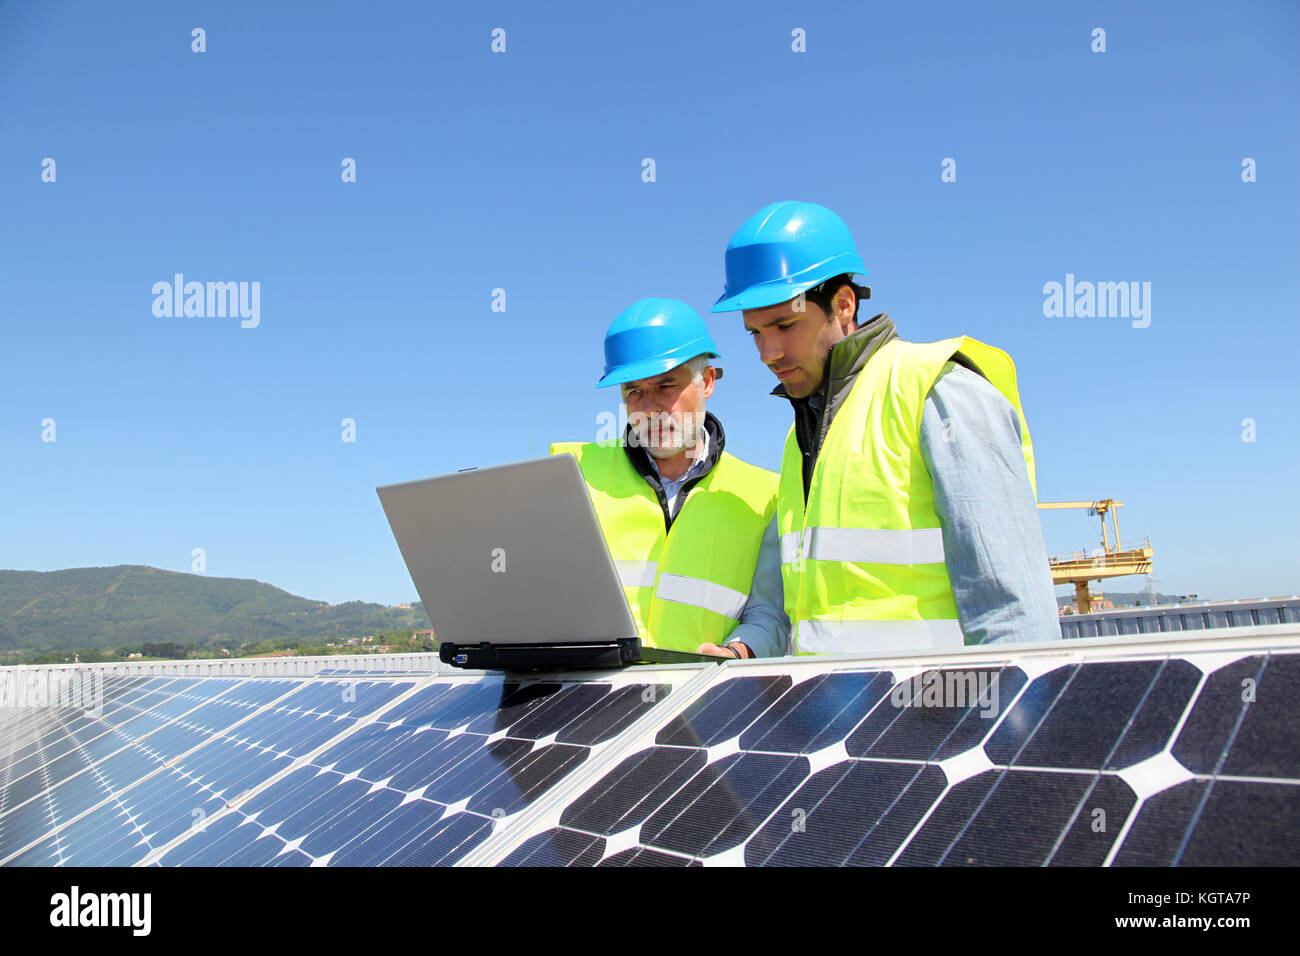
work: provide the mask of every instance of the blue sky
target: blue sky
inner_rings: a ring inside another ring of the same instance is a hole
[[[1300,213],[1300,8],[1293,3],[755,3],[604,5],[353,3],[46,3],[0,2],[0,284],[0,567],[38,570],[129,563],[187,572],[199,547],[210,575],[260,579],[310,598],[398,603],[416,596],[373,489],[378,485],[544,454],[549,441],[590,439],[617,396],[596,389],[604,328],[629,303],[651,295],[684,299],[704,313],[721,292],[724,245],[750,213],[779,198],[823,202],[848,221],[870,272],[874,311],[888,311],[905,338],[924,341],[968,333],[1007,350],[1016,360],[1045,500],[1119,497],[1124,537],[1150,536],[1160,589],[1228,599],[1300,590],[1297,427]],[[775,469],[790,416],[734,314],[706,316],[728,371],[712,402],[736,455]],[[260,319],[155,317],[153,286],[179,272],[191,281],[260,282]],[[1045,317],[1043,286],[1070,274],[1078,281],[1151,283],[1149,326],[1121,317]],[[1050,551],[1095,547],[1097,520],[1069,511],[1043,515]],[[206,52],[191,51],[193,28],[206,30]],[[356,183],[341,181],[343,159],[356,160]],[[956,160],[956,182],[940,181],[946,158]],[[493,29],[505,30],[505,53],[491,51]],[[491,311],[495,288],[505,289],[506,312]],[[1092,52],[1094,28],[1105,29],[1105,52]],[[1110,587],[1138,591],[1146,581],[1128,577]],[[1254,159],[1256,182],[1242,182],[1244,159]],[[350,417],[357,441],[340,440]]]

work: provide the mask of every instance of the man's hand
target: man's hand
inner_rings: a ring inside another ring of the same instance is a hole
[[[745,659],[754,657],[749,647],[742,642],[737,641],[726,645],[719,645],[711,643],[702,643],[696,648],[696,653],[729,658],[736,658]]]

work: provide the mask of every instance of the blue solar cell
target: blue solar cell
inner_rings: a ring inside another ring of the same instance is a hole
[[[321,764],[346,773],[358,770],[368,762],[375,759],[388,749],[396,744],[399,737],[391,732],[385,723],[376,723],[360,728],[347,738],[327,750],[318,758]]]
[[[0,829],[0,853],[5,856],[18,850],[47,833],[54,824],[54,819],[47,803],[36,804],[31,803],[10,812],[0,821],[3,825]]]
[[[236,754],[244,758],[234,760],[206,782],[215,792],[222,794],[229,798],[237,797],[291,765],[291,758],[268,751],[259,751],[251,754]]]
[[[6,866],[32,866],[41,867],[58,865],[61,861],[57,839],[49,838],[6,864]]]
[[[419,724],[418,717],[429,712],[437,699],[442,697],[452,689],[452,685],[445,683],[436,683],[419,690],[408,699],[385,714],[385,720],[391,722],[403,721]]]
[[[204,821],[195,828],[193,834],[184,842],[166,853],[160,860],[160,864],[166,866],[181,865],[197,859],[204,854],[210,851],[215,844],[230,836],[243,821],[242,817],[227,815],[211,822]]]
[[[244,850],[265,833],[265,828],[257,824],[241,821],[240,825],[228,831],[222,829],[215,840],[205,840],[203,848],[197,853],[185,861],[186,865],[207,866],[218,866],[235,854]],[[215,828],[216,824],[210,824],[209,829]],[[183,848],[189,841],[179,845]],[[169,854],[162,859],[167,861]]]
[[[740,746],[746,750],[810,753],[845,738],[877,701],[886,695],[893,684],[890,673],[866,672],[821,675],[795,686],[781,697],[741,735]]]
[[[336,852],[330,861],[330,866],[378,866],[408,843],[411,837],[427,829],[443,816],[443,807],[420,798],[398,807],[394,812],[360,834]]]
[[[421,731],[412,731],[404,734],[392,733],[397,742],[357,770],[363,778],[375,782],[393,777],[393,786],[398,789],[414,789],[418,784],[412,785],[403,771],[407,769],[422,766],[428,754],[440,746],[448,738],[445,732],[430,729]]]
[[[503,859],[501,866],[539,866],[544,867],[567,866],[593,866],[600,862],[607,842],[601,837],[557,827],[532,837]]]
[[[273,835],[264,835],[221,861],[220,865],[227,866],[259,866],[266,865],[284,850],[286,842]]]
[[[441,763],[437,774],[428,783],[424,792],[424,797],[446,804],[454,803],[471,797],[482,787],[529,753],[532,744],[506,737],[487,744],[479,735],[464,734],[452,738],[444,744],[439,756],[455,754],[454,758]]]
[[[277,828],[277,834],[288,841],[303,837],[324,825],[336,814],[346,812],[351,805],[361,800],[371,788],[370,784],[358,780],[344,781],[340,775],[330,773],[323,775],[330,783],[315,799],[310,800],[298,810],[283,821]]]
[[[312,862],[311,858],[299,851],[295,850],[287,853],[282,853],[271,860],[268,865],[273,866],[290,866],[301,867],[310,866]]]
[[[282,798],[286,792],[309,781],[317,775],[318,769],[309,765],[294,770],[268,788],[251,797],[241,808],[242,812],[249,816],[258,814]]]
[[[582,763],[589,753],[588,748],[562,744],[554,744],[529,752],[505,767],[488,782],[480,782],[474,795],[467,804],[467,809],[490,817],[509,815],[524,809],[535,796],[544,792]]]
[[[39,795],[47,788],[46,779],[59,780],[79,769],[84,763],[79,757],[63,761],[58,767],[54,767],[49,777],[39,772],[29,773],[13,783],[6,791],[7,802],[13,806],[18,806]]]
[[[390,789],[381,789],[369,793],[348,807],[346,812],[337,814],[303,839],[300,848],[314,857],[319,857],[347,844],[396,809],[404,798],[402,794]]]
[[[386,866],[436,866],[453,862],[482,842],[490,833],[494,823],[490,820],[470,814],[461,813],[440,820],[431,827],[415,835],[383,861]]]

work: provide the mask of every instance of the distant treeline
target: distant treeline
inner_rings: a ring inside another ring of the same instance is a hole
[[[425,634],[413,642],[410,633],[430,628],[421,604],[401,609],[357,601],[333,605],[296,596],[267,584],[247,579],[216,578],[130,565],[45,572],[0,571],[0,664],[61,662],[74,656],[83,661],[116,660],[137,656],[156,658],[227,657],[274,653],[363,653],[386,644],[391,651],[421,649],[432,643]]]

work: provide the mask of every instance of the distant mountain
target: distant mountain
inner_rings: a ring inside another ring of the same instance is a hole
[[[421,604],[399,609],[357,601],[336,605],[303,598],[258,581],[172,572],[145,566],[125,565],[44,572],[0,570],[0,650],[27,649],[39,650],[108,649],[126,645],[169,642],[196,645],[222,640],[235,644],[296,637],[305,640],[358,636],[401,628],[424,629],[430,626]]]

